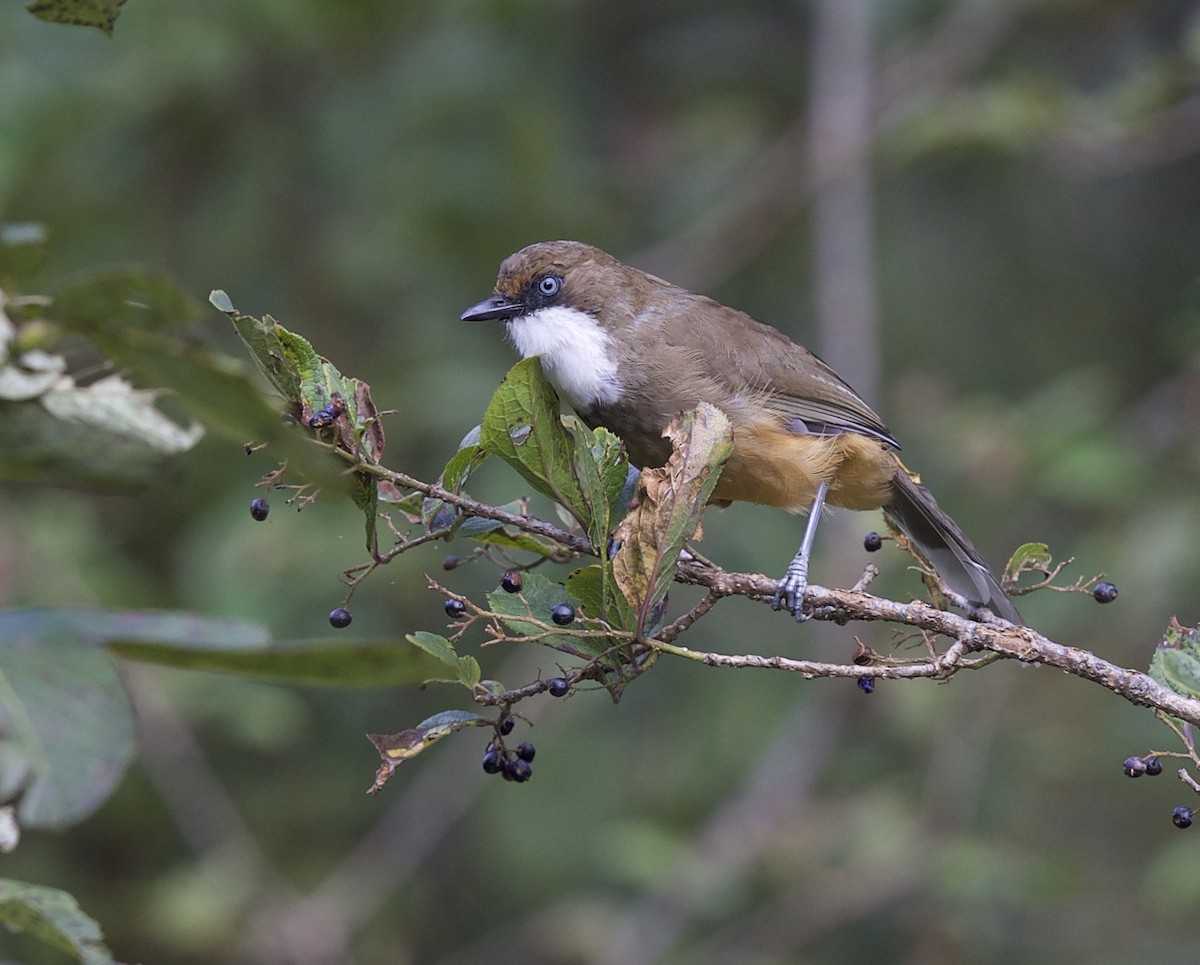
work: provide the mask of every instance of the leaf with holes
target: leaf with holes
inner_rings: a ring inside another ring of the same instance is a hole
[[[673,422],[664,434],[670,439],[673,451],[664,468],[643,470],[640,479],[640,502],[619,525],[614,536],[620,545],[613,561],[614,578],[636,616],[637,633],[644,634],[656,622],[677,569],[679,553],[686,541],[697,535],[705,505],[734,446],[729,420],[717,407],[703,403]]]
[[[1150,665],[1149,674],[1155,680],[1179,694],[1192,699],[1200,699],[1200,630],[1195,627],[1185,627],[1172,617],[1171,622],[1158,643]]]
[[[573,444],[562,423],[557,395],[544,376],[537,358],[522,360],[511,369],[495,392],[481,423],[480,446],[485,452],[499,456],[515,469],[538,491],[548,496],[567,509],[580,524],[587,528],[589,523],[588,507],[575,474],[573,464]]]

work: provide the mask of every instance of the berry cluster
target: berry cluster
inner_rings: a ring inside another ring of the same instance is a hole
[[[1134,756],[1126,759],[1123,764],[1123,768],[1127,777],[1136,778],[1144,774],[1150,776],[1157,776],[1162,773],[1163,767],[1161,760],[1155,756],[1151,756],[1145,759]]]
[[[512,732],[515,725],[515,719],[510,715],[502,719],[497,725],[498,737],[489,743],[482,762],[483,770],[489,774],[500,774],[507,780],[523,784],[532,777],[532,764],[537,750],[531,742],[522,742],[512,752],[506,749],[501,738]]]
[[[1163,765],[1161,759],[1157,756],[1151,755],[1144,758],[1135,756],[1128,757],[1123,763],[1124,774],[1131,778],[1137,778],[1143,775],[1156,776],[1163,772]],[[1172,822],[1178,829],[1186,829],[1191,826],[1194,816],[1199,809],[1195,809],[1184,806],[1176,806],[1172,814]]]

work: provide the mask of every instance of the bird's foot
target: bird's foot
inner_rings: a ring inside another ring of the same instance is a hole
[[[778,581],[771,605],[773,610],[785,609],[794,616],[797,623],[801,623],[807,620],[811,614],[811,608],[806,609],[804,601],[804,595],[807,585],[807,574],[804,570],[794,571],[790,565],[783,577]]]

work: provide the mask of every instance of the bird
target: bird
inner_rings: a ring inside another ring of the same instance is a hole
[[[672,451],[663,430],[682,413],[705,401],[723,411],[732,426],[733,448],[710,499],[716,504],[746,501],[809,514],[800,547],[777,584],[771,606],[788,610],[799,622],[807,618],[804,596],[817,524],[826,505],[858,510],[882,509],[952,591],[973,607],[984,607],[1011,624],[1022,624],[1020,615],[970,540],[896,457],[900,445],[878,415],[827,363],[780,331],[740,311],[625,264],[599,248],[577,241],[562,240],[533,243],[502,260],[492,295],[462,312],[462,321],[503,321],[509,341],[523,358],[538,356],[547,380],[590,428],[604,427],[622,438],[631,464],[642,469],[663,466]]]

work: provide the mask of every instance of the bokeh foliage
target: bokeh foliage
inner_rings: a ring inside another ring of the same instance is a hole
[[[613,706],[605,699],[571,699],[537,716],[538,776],[520,788],[485,779],[472,731],[450,737],[374,801],[361,794],[375,755],[360,735],[402,727],[442,708],[424,693],[294,690],[169,670],[126,672],[143,725],[144,759],[104,810],[65,836],[27,835],[4,873],[72,891],[124,961],[500,961],[959,960],[1188,960],[1196,944],[1197,841],[1168,824],[1181,785],[1125,781],[1119,762],[1162,736],[1146,715],[1097,690],[1037,670],[1005,667],[945,686],[894,684],[866,698],[851,684],[665,665]],[[574,236],[745,309],[822,351],[815,332],[813,235],[804,133],[819,20],[810,3],[362,2],[247,0],[176,5],[130,0],[112,35],[40,22],[12,3],[0,15],[0,221],[44,223],[51,253],[29,278],[29,291],[59,291],[102,262],[137,262],[167,272],[199,299],[220,286],[247,312],[279,316],[348,374],[367,380],[387,417],[389,461],[424,479],[436,477],[512,362],[495,329],[456,322],[457,313],[486,294],[500,257],[533,240]],[[872,7],[877,115],[869,153],[883,380],[873,400],[932,489],[993,563],[1032,539],[1116,580],[1121,600],[1104,610],[1075,597],[1034,598],[1022,610],[1047,635],[1143,667],[1169,614],[1196,625],[1200,530],[1200,282],[1200,147],[1185,119],[1196,109],[1200,22],[1193,3],[908,1]],[[340,595],[335,573],[362,560],[361,514],[333,498],[255,525],[245,509],[266,462],[213,433],[135,495],[6,486],[0,504],[0,604],[160,608],[254,620],[281,637],[316,637]],[[445,622],[422,578],[454,545],[401,558],[355,595],[355,629],[383,637]],[[730,568],[776,572],[788,559],[801,529],[774,511],[737,507],[707,516],[704,551]],[[736,601],[704,631],[714,648],[845,655],[849,632],[804,626]],[[813,580],[846,586],[863,565],[858,538],[878,520],[845,514],[818,538]],[[495,459],[471,478],[473,494],[504,503],[528,488]],[[214,311],[192,320],[189,334],[231,354],[240,351],[225,319]],[[493,589],[500,573],[475,564],[452,574],[464,593]],[[884,555],[886,592],[918,591],[899,554]],[[762,162],[784,141],[795,149],[783,172]],[[719,219],[760,187],[771,202]]]

